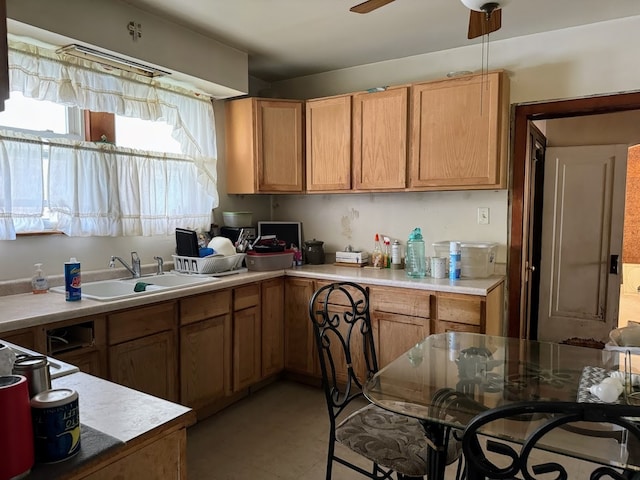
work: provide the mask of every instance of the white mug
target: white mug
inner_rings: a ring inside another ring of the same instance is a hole
[[[446,268],[447,258],[443,257],[431,257],[431,276],[434,278],[446,278]]]

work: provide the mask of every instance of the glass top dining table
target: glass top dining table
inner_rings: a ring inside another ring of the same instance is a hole
[[[462,430],[472,418],[483,411],[502,405],[524,401],[599,402],[589,391],[589,387],[599,382],[613,371],[625,371],[624,354],[590,348],[469,333],[449,332],[431,335],[380,370],[364,387],[365,396],[373,403],[391,411],[420,419],[426,429],[433,428],[442,436],[444,429]],[[547,437],[541,445],[543,449],[563,455],[598,463],[640,470],[640,454],[631,454],[614,438],[590,437],[562,431]],[[483,429],[482,434],[521,444],[532,430],[535,420],[511,422],[497,422]],[[445,398],[462,393],[470,402],[447,402]],[[434,478],[441,478],[443,467],[439,466],[434,473]],[[640,368],[640,359],[633,365]],[[431,438],[437,444],[439,438]]]

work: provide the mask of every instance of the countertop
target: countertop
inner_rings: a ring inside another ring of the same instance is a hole
[[[78,392],[80,417],[81,423],[128,443],[150,433],[159,428],[166,429],[174,424],[188,426],[195,423],[195,415],[190,408],[155,397],[85,373],[79,372],[57,378],[52,381],[52,388],[69,388]]]
[[[454,281],[433,278],[415,279],[407,277],[404,270],[379,269],[335,266],[328,265],[308,265],[289,269],[264,272],[249,272],[221,277],[214,281],[176,289],[159,291],[132,298],[103,302],[84,298],[79,301],[67,302],[63,294],[52,292],[37,295],[26,293],[0,296],[0,333],[74,318],[78,318],[121,310],[237,286],[284,276],[314,278],[337,281],[351,281],[383,286],[409,288],[483,296],[504,281],[504,276],[494,276],[482,279],[462,279]]]

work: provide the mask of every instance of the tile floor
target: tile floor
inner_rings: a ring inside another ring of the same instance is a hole
[[[328,417],[323,393],[321,389],[286,381],[280,381],[266,387],[219,413],[194,425],[188,432],[188,480],[325,480]],[[569,479],[588,479],[589,465],[574,460],[570,466]],[[361,480],[365,478],[345,467],[335,464],[333,479],[338,480]],[[447,480],[455,478],[455,464],[447,468]],[[356,455],[349,456],[349,452],[344,449],[346,458],[361,458]]]

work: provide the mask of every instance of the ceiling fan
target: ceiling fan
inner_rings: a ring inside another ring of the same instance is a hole
[[[468,39],[472,39],[478,37],[497,31],[501,28],[501,14],[502,8],[510,2],[510,0],[486,1],[488,0],[461,0],[464,5],[470,9],[470,14],[468,30]]]
[[[496,31],[501,28],[501,9],[511,0],[486,1],[488,0],[460,0],[470,11],[470,15],[468,31],[468,39],[472,39]],[[394,1],[395,0],[368,0],[364,2],[356,5],[349,10],[352,12],[363,14],[373,11]]]

